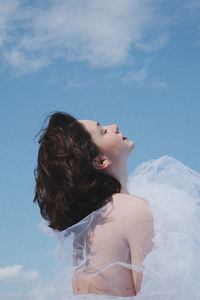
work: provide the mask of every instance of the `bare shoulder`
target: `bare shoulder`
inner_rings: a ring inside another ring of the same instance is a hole
[[[113,200],[117,202],[122,202],[120,201],[124,200],[131,203],[144,203],[148,204],[148,201],[144,198],[138,195],[127,194],[121,193],[117,193],[113,195]]]
[[[152,214],[151,214],[149,206],[149,202],[144,198],[137,195],[133,195],[127,194],[118,193],[113,195],[113,204],[117,213],[123,218],[129,222],[129,218],[130,220],[131,218],[132,222],[144,221],[148,219],[152,218]]]
[[[152,213],[150,209],[149,202],[144,198],[136,195],[122,194],[116,194],[113,199],[114,207],[116,208],[115,213],[116,219],[120,225],[120,227],[131,249],[131,244],[137,244],[139,250],[138,254],[134,247],[134,256],[137,257],[138,263],[140,258],[142,262],[143,256],[146,252],[140,249],[152,249],[152,239],[154,236],[154,218]]]

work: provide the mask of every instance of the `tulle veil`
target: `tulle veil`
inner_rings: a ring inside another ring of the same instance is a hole
[[[48,227],[48,222],[44,221],[40,223],[39,228],[46,234],[57,239],[58,243],[56,254],[57,265],[55,273],[55,299],[111,299],[160,300],[200,300],[200,190],[200,174],[186,166],[174,158],[168,156],[164,156],[158,159],[153,159],[144,162],[140,165],[129,175],[127,188],[129,193],[141,196],[148,200],[150,209],[154,217],[154,225],[155,235],[153,239],[154,246],[152,250],[145,258],[142,269],[132,265],[126,266],[143,273],[143,278],[140,292],[136,296],[128,297],[121,297],[105,295],[94,295],[94,294],[74,296],[72,286],[72,279],[76,266],[73,265],[73,254],[74,240],[79,241],[79,249],[80,253],[78,263],[79,267],[83,269],[87,267],[87,260],[90,254],[87,249],[86,236],[88,229],[96,223],[104,208],[95,211],[75,225],[61,232]]]

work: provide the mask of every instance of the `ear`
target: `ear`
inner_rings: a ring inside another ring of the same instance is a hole
[[[95,158],[93,161],[93,165],[94,169],[98,170],[102,170],[107,168],[110,167],[112,163],[111,160],[103,158]]]

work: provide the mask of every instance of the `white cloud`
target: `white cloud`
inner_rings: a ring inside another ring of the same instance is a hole
[[[162,0],[65,0],[53,0],[49,1],[43,0],[34,2],[23,0],[0,0],[0,59],[6,64],[11,66],[20,74],[37,71],[58,59],[62,59],[68,62],[86,62],[92,67],[96,67],[101,68],[125,65],[133,60],[135,51],[155,51],[163,47],[168,43],[170,34],[169,27],[177,22],[177,15],[171,17],[171,11],[166,7],[176,7],[178,15],[182,13],[182,7],[195,12],[200,8],[199,0],[177,1],[167,4]]]
[[[12,300],[14,299],[19,300],[23,299],[34,300],[56,300],[54,285],[53,283],[49,284],[42,282],[41,278],[36,270],[25,270],[22,265],[13,265],[11,266],[7,266],[0,269],[0,278],[1,290],[0,299],[5,299]]]
[[[10,281],[8,280],[20,281],[33,280],[38,279],[39,276],[37,271],[35,270],[27,270],[29,271],[24,270],[23,266],[21,265],[11,265],[13,266],[8,266],[1,268],[0,269],[0,282],[3,281]]]
[[[4,0],[0,0],[0,6],[6,7],[5,12],[0,14],[0,19],[3,15],[3,24],[0,28],[1,35],[2,57],[11,65],[16,69],[22,68],[22,73],[32,71],[36,71],[45,66],[50,62],[58,58],[63,58],[69,61],[80,61],[88,62],[91,67],[110,67],[126,63],[130,59],[132,50],[137,48],[149,51],[154,51],[166,44],[168,40],[168,36],[162,25],[162,20],[157,9],[157,1],[151,0],[142,0],[138,1],[128,0],[87,0],[83,2],[82,0],[65,0],[41,1],[38,5],[33,8],[24,0],[8,0],[7,7]],[[161,32],[158,28],[162,28]]]

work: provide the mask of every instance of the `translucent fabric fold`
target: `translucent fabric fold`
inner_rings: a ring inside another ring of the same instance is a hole
[[[164,155],[163,157],[145,162],[138,167],[129,175],[128,182],[128,190],[130,194],[137,195],[147,200],[149,206],[149,210],[153,217],[154,223],[154,227],[153,248],[148,242],[145,246],[147,250],[142,265],[127,263],[126,259],[116,261],[110,257],[110,261],[103,264],[94,263],[93,257],[96,253],[97,249],[92,248],[91,241],[91,234],[98,225],[107,222],[109,215],[108,204],[100,209],[95,211],[75,225],[63,231],[56,231],[48,227],[48,222],[44,221],[38,227],[46,234],[58,240],[58,246],[56,250],[57,268],[55,274],[55,298],[58,299],[124,299],[147,300],[190,300],[200,300],[200,255],[200,174],[194,171],[175,159]],[[115,268],[115,277],[120,276],[122,268],[124,271],[133,270],[142,274],[142,281],[141,288],[137,295],[128,297],[110,296],[109,291],[116,282],[114,277],[104,274],[109,274],[109,268]],[[103,274],[106,279],[106,287],[108,291],[107,295],[97,294],[95,292],[85,295],[73,295],[73,277],[78,273],[87,275],[89,279],[94,278]],[[137,237],[137,231],[145,235],[148,228],[145,224],[139,223],[134,225],[134,229],[130,225],[130,234],[135,235],[139,240],[140,236]],[[124,259],[127,255],[123,253]]]

